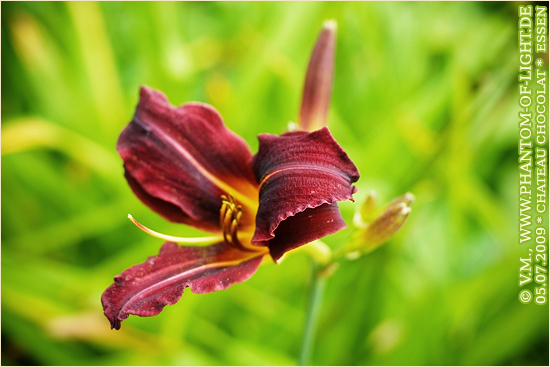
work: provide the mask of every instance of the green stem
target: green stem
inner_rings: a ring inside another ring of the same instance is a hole
[[[312,262],[312,275],[307,306],[305,323],[299,362],[302,367],[310,364],[311,357],[313,349],[313,344],[318,323],[319,313],[323,295],[326,277],[321,274],[322,268],[314,262]]]

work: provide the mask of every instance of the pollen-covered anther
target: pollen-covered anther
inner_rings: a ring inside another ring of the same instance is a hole
[[[239,222],[243,214],[242,206],[238,205],[232,195],[228,194],[229,195],[221,195],[222,205],[220,211],[220,226],[223,232],[223,235],[226,242],[240,249],[246,249],[246,247],[241,244],[237,236]]]

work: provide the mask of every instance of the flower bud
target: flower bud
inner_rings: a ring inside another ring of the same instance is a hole
[[[382,245],[398,231],[407,219],[411,210],[410,205],[414,199],[414,195],[409,192],[398,197],[393,200],[381,210],[379,215],[374,218],[371,222],[362,226],[354,235],[348,243],[344,246],[344,250],[348,258],[356,258],[361,254],[369,253]],[[364,204],[361,210],[361,215],[363,218],[363,207],[367,207],[366,214],[370,212],[370,207],[375,196],[371,193]],[[370,197],[371,204],[368,203]]]
[[[337,22],[333,20],[324,21],[323,27],[311,56],[306,76],[300,113],[298,122],[301,129],[308,131],[313,131],[321,128],[326,125],[326,120],[332,87]]]
[[[411,210],[412,209],[403,202],[390,206],[389,208],[367,225],[363,234],[363,240],[366,246],[365,247],[366,252],[370,252],[384,243],[399,230],[407,218]]]
[[[362,227],[373,219],[376,213],[376,209],[378,200],[378,196],[375,190],[371,190],[365,201],[363,203],[355,213],[353,219],[354,224],[358,227]]]

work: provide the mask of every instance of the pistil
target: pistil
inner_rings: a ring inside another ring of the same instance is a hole
[[[169,241],[179,243],[193,244],[206,243],[210,243],[222,241],[225,237],[219,236],[199,237],[193,238],[179,237],[167,235],[154,231],[146,227],[140,223],[130,214],[128,214],[128,218],[140,229],[151,236],[155,237]]]

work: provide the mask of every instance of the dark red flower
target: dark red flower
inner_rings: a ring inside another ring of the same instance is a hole
[[[133,120],[120,135],[117,148],[124,162],[125,176],[134,193],[148,206],[168,220],[193,226],[215,235],[205,240],[213,244],[200,247],[180,246],[172,241],[164,243],[159,254],[124,271],[102,295],[104,311],[113,328],[119,329],[122,321],[130,315],[151,316],[160,313],[164,306],[176,303],[188,285],[193,293],[209,293],[246,280],[253,275],[265,255],[269,254],[275,262],[288,251],[346,227],[335,202],[352,199],[356,189],[352,184],[360,178],[357,168],[325,127],[312,132],[298,131],[281,135],[259,134],[259,152],[253,156],[245,141],[226,128],[219,113],[208,104],[190,103],[174,108],[162,93],[142,86],[139,101]],[[173,238],[178,243],[194,243],[192,239]],[[136,223],[145,230],[164,239],[172,239],[149,230]]]

